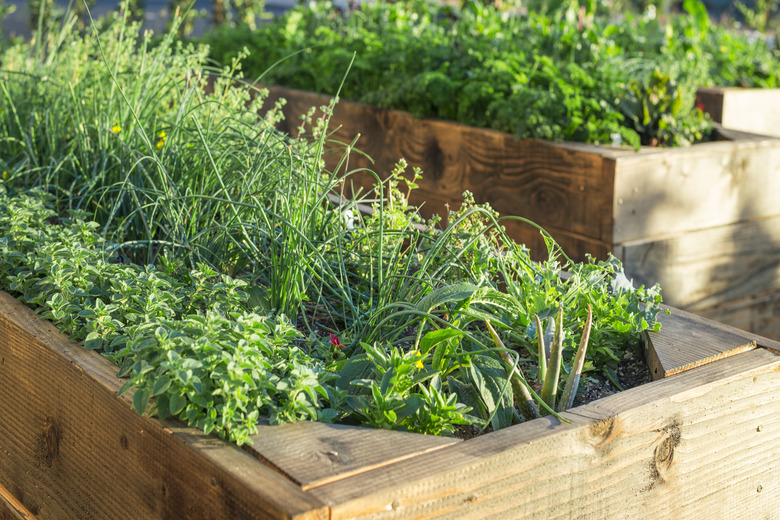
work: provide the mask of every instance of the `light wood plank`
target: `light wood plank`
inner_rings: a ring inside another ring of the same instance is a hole
[[[307,422],[274,426],[260,426],[258,435],[252,436],[253,443],[250,452],[270,462],[299,484],[304,490],[356,475],[442,448],[461,441],[455,438],[431,436],[367,428]]]
[[[667,237],[679,233],[727,225],[740,221],[777,215],[780,199],[780,138],[766,138],[704,143],[686,148],[643,150],[639,153],[618,157],[616,167],[613,210],[615,226],[612,241],[616,244]]]
[[[681,233],[654,240],[622,244],[615,251],[626,267],[627,275],[636,282],[649,286],[659,282],[663,288],[664,301],[670,305],[694,312],[780,288],[780,214],[774,216]]]
[[[129,403],[130,396],[120,399],[115,394],[122,382],[115,377],[116,368],[103,358],[64,338],[51,325],[5,293],[0,293],[0,432],[0,482],[37,518],[63,519],[242,518],[328,518],[327,508],[299,487],[238,448],[171,421],[164,422],[137,415]]]
[[[756,518],[777,519],[780,477],[780,357],[764,349],[756,349],[592,403],[563,415],[573,422],[564,425],[546,418],[526,423],[465,442],[354,478],[311,489],[312,493],[332,506],[332,518],[432,518],[617,519],[682,519],[721,518],[752,520]]]
[[[703,110],[711,115],[714,121],[721,123],[725,127],[765,135],[780,136],[780,89],[744,88],[735,87],[729,88],[700,88],[697,93],[697,101],[703,105]]]
[[[711,308],[697,310],[696,313],[707,319],[728,324],[742,330],[746,330],[776,341],[780,341],[780,290],[773,290],[759,293],[740,300],[721,303]]]
[[[653,380],[666,377],[742,352],[756,348],[756,341],[737,331],[732,331],[714,327],[701,327],[702,319],[678,310],[672,310],[672,315],[660,314],[658,318],[662,325],[662,332],[649,332],[646,344],[652,349],[652,353],[645,353]]]

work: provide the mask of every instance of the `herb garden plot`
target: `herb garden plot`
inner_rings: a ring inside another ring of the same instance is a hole
[[[641,284],[662,283],[665,298],[667,303],[728,323],[731,318],[730,305],[741,304],[744,313],[763,316],[758,306],[751,312],[749,299],[757,295],[774,295],[780,288],[777,270],[780,260],[780,139],[722,130],[720,141],[698,144],[685,148],[650,148],[634,149],[516,139],[511,135],[437,120],[417,119],[408,114],[341,100],[336,106],[330,126],[337,130],[331,139],[348,144],[360,136],[354,147],[367,154],[352,153],[342,168],[387,171],[402,157],[425,172],[410,200],[425,212],[446,214],[447,207],[460,201],[465,190],[471,191],[478,202],[487,202],[503,215],[521,215],[543,226],[575,260],[583,260],[587,253],[603,259],[610,250],[623,262],[630,277]],[[271,99],[286,98],[284,129],[295,133],[297,120],[313,106],[326,106],[331,98],[276,86],[270,87]],[[514,221],[503,222],[509,234],[535,251],[545,250],[537,229]],[[780,334],[774,324],[757,319],[733,322],[757,333]],[[336,167],[344,150],[335,146],[329,166]]]
[[[278,426],[263,426],[246,451],[178,423],[139,416],[131,407],[130,396],[116,397],[122,382],[114,376],[115,367],[102,357],[68,340],[5,292],[0,297],[0,452],[0,485],[37,518],[234,518],[408,518],[467,515],[472,519],[496,514],[506,518],[676,518],[692,519],[722,515],[728,503],[730,518],[774,518],[780,486],[780,406],[776,389],[780,383],[779,344],[683,313],[662,316],[663,329],[649,335],[648,349],[661,358],[680,356],[693,339],[702,338],[696,355],[715,360],[697,368],[564,412],[565,424],[549,416],[465,441],[404,433],[305,422]],[[675,334],[682,329],[688,337],[679,341]]]

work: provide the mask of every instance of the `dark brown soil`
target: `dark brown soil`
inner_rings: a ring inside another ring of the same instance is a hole
[[[638,358],[633,352],[629,351],[624,356],[623,361],[619,364],[617,372],[618,377],[618,381],[624,390],[632,388],[647,383],[651,381],[651,375],[644,358]],[[620,391],[610,380],[601,374],[594,378],[588,377],[584,377],[580,384],[580,390],[575,398],[574,406],[582,405],[613,394]]]

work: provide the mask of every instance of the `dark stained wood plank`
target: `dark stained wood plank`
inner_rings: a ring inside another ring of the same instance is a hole
[[[349,426],[306,422],[273,426],[261,426],[257,435],[252,438],[253,442],[249,451],[268,461],[298,483],[304,490],[356,475],[442,448],[461,441],[455,438],[440,437]]]
[[[373,162],[352,153],[350,157],[350,168],[370,168],[385,178],[400,158],[405,158],[410,166],[422,167],[424,178],[412,199],[415,204],[427,200],[428,212],[446,216],[446,204],[458,205],[465,190],[471,191],[479,202],[488,202],[503,215],[521,215],[544,226],[561,229],[601,244],[612,238],[612,214],[613,162],[608,160],[627,151],[565,143],[552,143],[535,140],[517,140],[509,134],[442,121],[414,118],[408,113],[381,109],[341,100],[336,107],[331,123],[335,139],[348,144],[359,134],[358,148],[373,158]],[[283,129],[297,135],[297,119],[311,107],[325,105],[328,98],[300,91],[270,86],[269,105],[281,96],[288,100],[284,110],[287,120]],[[372,183],[369,175],[354,177],[364,187]],[[327,164],[333,168],[340,155],[334,152]],[[591,254],[602,255],[603,247],[599,245]]]
[[[780,478],[780,357],[764,349],[757,349],[597,401],[564,414],[572,423],[560,424],[553,419],[543,418],[486,435],[356,477],[315,488],[310,491],[332,507],[332,518],[453,518],[594,519],[727,518],[742,520],[776,517]]]
[[[713,121],[721,124],[723,120],[723,107],[724,89],[716,88],[698,88],[696,96],[696,103],[702,107],[702,111],[710,115]]]
[[[295,484],[233,445],[172,422],[138,416],[129,404],[130,396],[119,399],[116,393],[122,381],[115,377],[116,368],[103,358],[64,338],[51,325],[5,293],[0,293],[0,432],[0,481],[36,518],[49,519],[256,518],[328,518],[327,508]]]
[[[773,216],[676,234],[654,240],[623,244],[615,248],[615,254],[623,261],[628,276],[637,282],[648,286],[659,282],[664,290],[664,301],[670,305],[694,312],[780,288],[780,214]]]

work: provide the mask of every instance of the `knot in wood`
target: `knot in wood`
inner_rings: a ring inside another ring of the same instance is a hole
[[[595,440],[595,448],[600,452],[609,451],[611,445],[611,441],[615,439],[621,431],[620,426],[620,420],[616,415],[607,419],[598,422],[591,425],[589,429],[590,436]]]
[[[647,491],[667,481],[669,470],[673,464],[674,460],[674,452],[681,442],[681,425],[678,419],[675,419],[662,430],[663,434],[661,440],[654,450],[653,458],[650,464],[650,484],[642,491]]]
[[[59,450],[62,434],[59,426],[54,417],[47,417],[44,422],[42,432],[39,438],[38,454],[40,462],[46,467],[51,467],[59,454]]]

